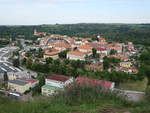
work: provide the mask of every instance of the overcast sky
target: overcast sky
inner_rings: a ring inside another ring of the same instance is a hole
[[[53,24],[57,23],[61,24],[66,23],[70,24],[71,23],[150,23],[150,0],[0,0],[0,25],[18,25],[49,24]]]

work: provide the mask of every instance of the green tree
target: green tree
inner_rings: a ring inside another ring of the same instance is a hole
[[[39,47],[38,51],[37,55],[38,53],[37,57],[39,58],[42,58],[44,53],[44,52],[41,47],[40,49]]]
[[[109,69],[110,65],[110,63],[107,58],[108,57],[104,57],[103,60],[103,64],[104,70]]]
[[[8,82],[8,76],[7,72],[4,72],[4,82]]]
[[[26,64],[26,68],[31,69],[32,65],[33,62],[31,58],[29,59],[27,59]]]
[[[117,51],[113,49],[110,51],[110,55],[113,55],[117,54]]]
[[[20,62],[19,59],[13,59],[13,66],[18,67],[20,66]]]
[[[25,59],[24,57],[21,62],[21,65],[25,65],[27,61],[26,57]]]
[[[114,71],[105,76],[108,76],[108,80],[115,82],[116,87],[119,87],[120,85],[120,83],[124,82],[128,80],[129,80],[129,75],[126,73],[121,71],[115,72],[117,71]]]
[[[50,57],[48,58],[46,58],[46,64],[51,64],[53,61],[54,60]]]
[[[92,50],[92,54],[93,58],[96,58],[97,51],[94,47]]]
[[[148,65],[142,64],[141,69],[140,69],[142,73],[145,73],[143,74],[147,77],[148,81],[147,86],[149,86],[150,84],[150,65]]]
[[[59,58],[61,58],[65,59],[67,56],[67,54],[68,50],[66,50],[59,53]]]

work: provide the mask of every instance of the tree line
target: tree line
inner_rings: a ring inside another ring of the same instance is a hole
[[[57,34],[66,35],[73,37],[73,36],[84,37],[90,37],[94,39],[96,38],[96,36],[100,34],[102,36],[106,37],[107,40],[112,41],[118,41],[122,42],[131,41],[137,44],[150,45],[150,25],[148,24],[57,24],[55,25],[48,25],[30,26],[0,26],[0,37],[13,38],[13,39],[20,38],[36,40],[38,38],[37,36],[33,36],[33,33],[34,29],[35,29],[40,32],[45,32],[53,34]]]

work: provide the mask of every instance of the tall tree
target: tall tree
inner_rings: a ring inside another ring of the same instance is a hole
[[[13,59],[13,66],[18,67],[20,66],[20,62],[19,59]]]
[[[94,47],[92,50],[92,54],[93,58],[96,58],[97,51]]]
[[[7,72],[4,72],[4,82],[7,82],[8,80],[8,76]]]

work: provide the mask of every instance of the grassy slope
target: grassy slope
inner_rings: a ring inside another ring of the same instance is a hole
[[[127,108],[123,107],[116,102],[111,100],[102,100],[98,102],[100,103],[90,104],[86,104],[70,106],[60,102],[55,102],[51,103],[50,101],[46,100],[42,100],[40,101],[32,102],[30,103],[26,102],[8,101],[2,104],[1,102],[0,107],[0,113],[100,113],[106,111],[108,111],[108,113],[111,111],[126,111],[130,108]]]
[[[129,90],[143,91],[145,91],[145,90],[147,83],[147,78],[143,79],[145,80],[139,81],[130,81],[125,83],[121,83],[120,86],[122,89]]]
[[[70,89],[70,88],[65,90],[65,92],[62,92],[57,95],[54,97],[49,97],[40,99],[40,98],[34,100],[29,102],[27,102],[12,100],[0,98],[0,113],[123,113],[129,111],[132,113],[150,113],[150,106],[149,102],[143,102],[137,103],[129,102],[124,100],[123,97],[118,97],[117,98],[116,93],[108,92],[103,92],[100,88],[82,87],[77,86]]]
[[[116,101],[112,100],[103,100],[99,101],[99,103],[92,104],[88,104],[74,105],[70,106],[58,101],[56,102],[52,102],[49,100],[43,100],[31,102],[21,102],[9,100],[6,100],[8,101],[4,103],[3,104],[1,100],[0,103],[0,113],[123,113],[129,111],[133,113],[149,113],[150,111],[150,106],[137,106],[127,107],[122,105]]]

